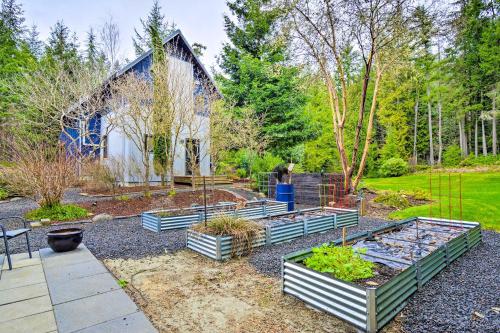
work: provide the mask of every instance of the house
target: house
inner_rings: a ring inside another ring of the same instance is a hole
[[[98,112],[89,119],[79,121],[78,125],[74,126],[61,136],[62,141],[69,143],[81,153],[86,154],[90,152],[103,163],[122,163],[123,173],[123,183],[127,184],[140,183],[142,172],[138,172],[137,167],[142,168],[141,163],[137,163],[142,157],[141,152],[130,138],[118,128],[109,129],[110,117],[116,110],[108,108]],[[177,142],[173,168],[174,176],[187,176],[192,174],[204,176],[210,175],[209,136],[209,120],[210,114],[207,101],[200,107],[196,107],[194,118],[200,124],[195,134],[187,126],[183,126],[178,135],[172,134],[172,142]],[[182,81],[176,80],[175,84],[184,85],[178,89],[190,95],[193,101],[201,98],[202,102],[206,100],[205,96],[207,89],[218,92],[213,81],[208,72],[195,54],[180,30],[176,30],[164,40],[164,45],[169,55],[169,62],[175,62],[177,67],[181,72]],[[152,62],[152,50],[149,50],[117,72],[110,80],[116,80],[131,72],[144,75],[146,79],[151,78],[150,73]],[[150,149],[150,182],[157,182],[162,181],[160,175],[155,173],[153,166],[152,133],[147,133],[144,139]],[[196,151],[196,166],[193,171],[192,157],[194,158],[192,151]],[[178,54],[185,55],[178,58]],[[105,92],[102,98],[106,98]]]

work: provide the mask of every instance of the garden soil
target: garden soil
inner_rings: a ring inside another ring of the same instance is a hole
[[[228,262],[216,262],[185,250],[178,253],[140,259],[107,259],[103,261],[117,278],[128,281],[127,291],[150,319],[160,332],[267,332],[356,332],[355,328],[334,317],[309,308],[302,302],[290,296],[286,296],[281,293],[280,279],[259,274],[245,259],[232,260]],[[396,332],[400,329],[388,328],[392,332]]]

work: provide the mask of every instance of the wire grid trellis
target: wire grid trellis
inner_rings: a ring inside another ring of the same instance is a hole
[[[326,206],[341,208],[352,208],[356,206],[356,201],[351,198],[346,187],[343,175],[337,174],[302,173],[300,174],[293,174],[292,179],[295,190],[295,203],[302,204]],[[268,173],[258,173],[257,182],[259,192],[263,193],[267,198],[274,199],[276,193],[277,173],[272,172]]]
[[[264,194],[267,198],[271,199],[275,197],[277,181],[277,172],[262,172],[257,175],[257,182],[258,190],[259,192]]]
[[[439,171],[434,171],[430,168],[428,182],[429,202],[429,216],[462,221],[463,219],[462,194],[462,173],[446,173]]]

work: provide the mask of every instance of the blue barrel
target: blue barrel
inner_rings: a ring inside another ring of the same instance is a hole
[[[295,198],[294,185],[292,184],[277,184],[276,191],[276,200],[282,202],[287,202],[288,204],[288,211],[293,211],[294,209],[294,196]]]

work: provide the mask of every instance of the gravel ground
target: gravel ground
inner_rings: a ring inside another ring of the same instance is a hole
[[[74,224],[66,224],[62,226],[41,227],[33,229],[30,233],[30,241],[33,250],[48,247],[46,240],[46,233],[51,230],[68,227],[79,227],[85,229],[83,242],[98,259],[112,258],[138,258],[163,254],[167,251],[175,251],[185,247],[185,230],[176,230],[167,232],[157,233],[143,229],[140,222],[140,218],[128,218],[126,219],[118,219],[94,223]],[[9,240],[9,246],[12,253],[27,252],[26,245],[24,236]],[[9,229],[19,228],[19,222],[12,221],[5,223],[4,221],[4,226]],[[0,253],[4,253],[3,242],[0,243]]]
[[[254,249],[249,259],[250,263],[261,273],[279,277],[281,270],[281,257],[286,254],[296,251],[305,249],[340,238],[342,233],[342,229],[337,229],[323,233],[319,233],[293,240],[290,242]],[[359,225],[354,227],[350,227],[346,229],[348,235],[362,231],[370,230],[388,223],[386,220],[361,217]]]
[[[471,251],[466,253],[426,284],[422,290],[413,295],[402,314],[405,318],[404,325],[405,331],[413,333],[426,332],[479,332],[484,333],[488,332],[495,333],[500,331],[500,234],[492,231],[483,231],[483,242]],[[482,314],[485,318],[479,318]],[[473,313],[478,312],[478,316]]]

